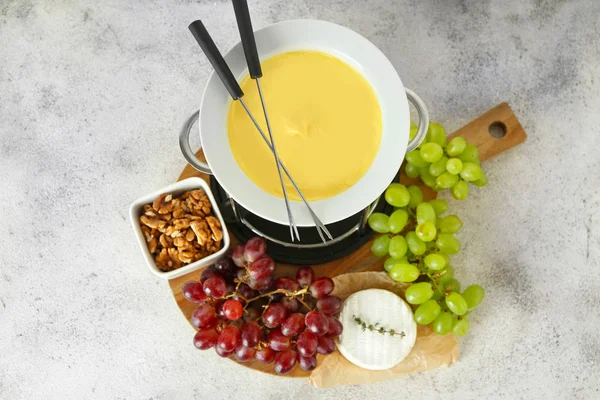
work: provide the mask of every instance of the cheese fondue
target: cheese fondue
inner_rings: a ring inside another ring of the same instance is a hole
[[[357,70],[333,56],[317,51],[295,51],[277,55],[262,62],[263,76],[260,81],[276,146],[280,159],[296,182],[307,200],[319,200],[334,196],[346,190],[360,180],[370,167],[377,154],[382,134],[382,119],[378,100],[372,88]],[[241,169],[254,183],[267,192],[282,197],[282,193],[274,157],[239,102],[232,102],[228,115],[228,130],[229,142],[234,156]],[[261,126],[268,139],[268,133],[255,80],[246,75],[240,85],[244,93],[244,101]],[[289,199],[300,200],[292,185],[284,174]]]

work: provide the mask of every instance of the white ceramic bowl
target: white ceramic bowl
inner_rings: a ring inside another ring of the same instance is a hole
[[[327,224],[339,221],[363,210],[385,191],[399,169],[407,149],[410,127],[410,113],[405,89],[396,71],[388,59],[376,46],[354,31],[329,22],[314,20],[293,20],[275,24],[255,32],[257,48],[262,60],[284,52],[299,50],[316,50],[330,54],[342,60],[358,70],[371,85],[378,99],[382,116],[382,136],[379,150],[370,168],[357,183],[345,191],[333,197],[311,203],[312,207],[323,223]],[[288,219],[283,199],[264,191],[250,180],[240,168],[232,153],[228,140],[227,115],[232,100],[217,75],[213,72],[208,80],[201,103],[199,124],[202,145],[210,169],[224,189],[240,204],[253,213],[271,221],[287,225]],[[242,45],[238,43],[223,57],[239,82],[247,73],[247,67]],[[314,226],[313,219],[302,202],[292,200],[290,204],[297,226]],[[185,157],[197,168],[198,162],[193,162],[182,145]],[[427,127],[425,122],[424,130],[421,123],[418,130],[424,134]],[[256,132],[257,140],[261,140],[260,135]]]
[[[164,279],[171,279],[179,277],[203,267],[211,264],[228,250],[230,243],[229,235],[219,209],[208,184],[202,178],[192,177],[172,184],[145,196],[133,202],[130,207],[130,219],[139,244],[140,248],[148,266],[155,275]],[[182,267],[168,272],[164,272],[159,269],[148,249],[144,235],[140,227],[139,220],[144,205],[152,203],[158,196],[164,193],[171,193],[176,196],[186,191],[196,189],[203,189],[206,193],[211,203],[213,215],[218,218],[223,228],[223,246],[218,252]]]

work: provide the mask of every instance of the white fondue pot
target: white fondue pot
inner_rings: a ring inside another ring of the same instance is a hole
[[[395,177],[407,152],[415,149],[425,136],[428,126],[427,110],[420,98],[404,87],[392,64],[376,46],[354,31],[332,23],[316,20],[292,20],[274,24],[255,32],[257,48],[262,60],[281,53],[298,50],[313,50],[328,53],[342,60],[360,72],[373,88],[380,105],[382,120],[382,135],[379,150],[372,164],[366,173],[357,183],[338,195],[310,203],[317,216],[326,224],[337,222],[362,211],[380,196]],[[201,141],[208,164],[196,158],[189,144],[189,129],[184,129],[180,137],[181,149],[188,162],[199,171],[214,175],[226,192],[240,205],[256,215],[279,224],[288,225],[288,219],[283,198],[268,193],[252,182],[239,167],[230,148],[227,127],[227,116],[232,99],[215,72],[209,78],[203,95],[199,113],[199,124]],[[224,57],[234,75],[239,81],[248,73],[246,61],[241,43],[237,43]],[[305,205],[299,201],[290,201],[290,206],[297,226],[314,226],[313,220]],[[420,120],[417,134],[409,144],[410,120],[408,98],[417,109]],[[262,140],[257,131],[257,140]]]

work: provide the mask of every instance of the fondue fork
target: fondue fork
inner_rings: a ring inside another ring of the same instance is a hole
[[[269,141],[260,126],[247,107],[245,103],[241,98],[244,94],[241,88],[208,32],[200,20],[196,20],[189,25],[190,30],[227,90],[234,101],[239,101],[272,153],[275,154],[275,150],[273,146]],[[287,176],[290,181],[307,208],[315,224],[318,233],[321,239],[324,243],[327,241],[323,233],[333,241],[333,238],[331,234],[312,209],[288,171],[284,164],[278,159],[278,164]]]
[[[300,241],[300,237],[289,204],[287,192],[281,170],[280,161],[273,136],[260,84],[260,77],[262,77],[262,71],[260,61],[257,50],[247,3],[247,0],[233,0],[233,5],[239,30],[250,77],[256,81],[257,86],[271,145],[284,198],[290,226],[290,234],[293,243],[295,239],[294,232],[298,241]],[[240,102],[257,127],[258,126],[244,102],[240,98]]]

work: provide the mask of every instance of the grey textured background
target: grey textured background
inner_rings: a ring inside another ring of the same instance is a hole
[[[451,206],[463,219],[466,228],[459,234],[465,249],[455,262],[463,285],[478,282],[487,288],[487,299],[471,319],[472,331],[461,343],[460,363],[448,368],[372,385],[318,390],[299,380],[293,381],[258,374],[192,346],[193,331],[176,308],[167,284],[151,276],[136,245],[126,215],[129,202],[175,180],[185,164],[175,138],[184,119],[196,108],[205,81],[211,70],[185,27],[195,18],[203,18],[222,50],[239,40],[230,1],[88,1],[0,0],[0,200],[3,227],[0,231],[0,399],[54,398],[58,399],[311,398],[517,398],[587,399],[600,397],[600,139],[600,2],[593,0],[439,1],[249,1],[256,29],[284,19],[314,18],[332,21],[356,30],[385,51],[407,86],[416,90],[430,107],[430,115],[452,131],[501,101],[509,101],[530,137],[525,144],[485,164],[490,185],[474,191],[465,202],[451,201]]]

